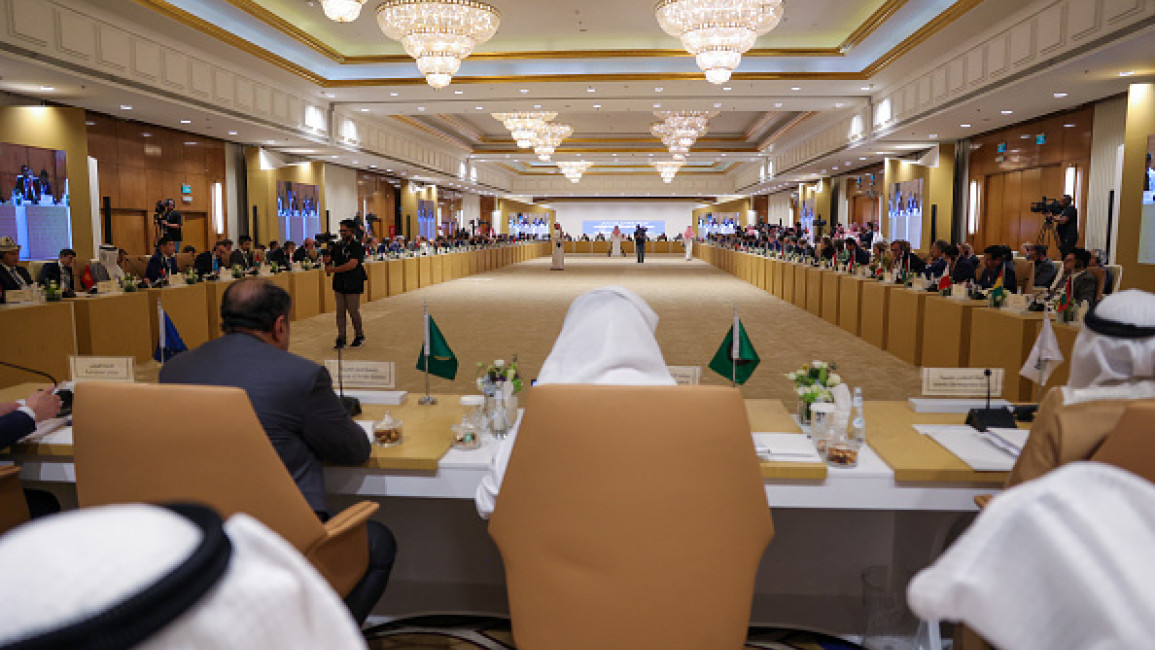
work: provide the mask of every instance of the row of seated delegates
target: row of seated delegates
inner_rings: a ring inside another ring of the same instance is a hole
[[[245,278],[230,285],[223,294],[220,317],[223,336],[176,356],[163,367],[158,378],[161,383],[232,386],[244,389],[266,434],[311,507],[323,522],[329,518],[322,463],[361,465],[368,460],[372,448],[361,427],[354,422],[336,396],[328,371],[322,366],[289,352],[291,296],[284,290],[261,278]],[[387,586],[396,553],[396,543],[388,527],[370,519],[368,529],[370,561],[368,571],[345,599],[358,624],[365,620]]]

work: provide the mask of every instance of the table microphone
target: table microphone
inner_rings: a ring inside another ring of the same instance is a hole
[[[66,417],[71,415],[73,399],[73,391],[69,389],[57,388],[53,391],[61,398],[62,406],[56,417]],[[0,366],[9,367],[18,370],[42,376],[49,379],[54,386],[58,386],[58,383],[53,376],[45,372],[22,366],[8,362],[0,361]]]
[[[338,364],[338,378],[339,398],[351,418],[363,413],[359,399],[345,396],[343,390],[342,348],[337,348]]]
[[[980,431],[986,431],[991,428],[1017,428],[1017,423],[1011,410],[1007,408],[991,408],[991,383],[992,371],[988,367],[984,372],[987,384],[986,408],[970,410],[967,415],[966,424]]]

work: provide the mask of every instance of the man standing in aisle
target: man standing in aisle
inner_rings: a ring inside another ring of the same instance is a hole
[[[333,276],[333,288],[336,300],[336,323],[338,333],[334,349],[340,349],[346,347],[346,311],[353,325],[355,335],[350,347],[359,347],[364,344],[365,339],[359,307],[367,275],[363,266],[365,252],[360,240],[360,231],[354,218],[340,221],[339,230],[340,240],[332,244],[330,256],[325,259],[325,273]]]
[[[181,243],[183,239],[182,229],[183,225],[183,218],[180,212],[176,210],[174,200],[170,198],[164,202],[165,211],[161,217],[161,224],[164,229],[163,236],[174,242],[176,246],[176,250],[181,250]]]
[[[1056,232],[1058,237],[1061,256],[1065,259],[1067,255],[1076,248],[1078,240],[1078,212],[1070,195],[1063,195],[1060,201],[1061,212],[1055,216]]]
[[[647,239],[646,234],[646,229],[640,224],[638,224],[633,235],[635,243],[637,257],[637,261],[639,264],[644,263],[645,253],[645,244]]]

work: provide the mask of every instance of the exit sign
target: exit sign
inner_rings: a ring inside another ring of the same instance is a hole
[[[192,189],[190,184],[181,184],[180,189],[181,194],[192,194]]]

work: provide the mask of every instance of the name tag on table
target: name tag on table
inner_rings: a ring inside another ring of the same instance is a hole
[[[177,287],[186,286],[187,282],[184,276],[179,274],[175,274],[168,277],[168,285],[171,287]]]
[[[922,386],[923,395],[965,397],[986,396],[988,389],[988,378],[985,374],[988,369],[978,368],[923,368],[922,373],[923,386]],[[1001,396],[1005,371],[1001,368],[991,368],[989,380],[989,389],[992,396]]]
[[[135,381],[135,361],[133,357],[70,356],[71,375],[74,382],[91,381],[118,382],[125,382],[130,383]]]
[[[668,370],[675,381],[677,385],[690,386],[694,386],[699,385],[702,371],[700,366],[668,366]]]
[[[123,290],[115,280],[99,281],[96,286],[97,286],[98,293],[103,294],[119,293]]]
[[[31,296],[31,290],[27,289],[22,289],[20,290],[9,290],[4,292],[5,301],[9,304],[16,304],[29,303],[32,301]]]
[[[339,367],[337,360],[326,360],[326,367],[332,376],[335,384],[342,383],[347,387],[383,389],[393,389],[395,385],[395,362],[354,361],[344,362]]]

